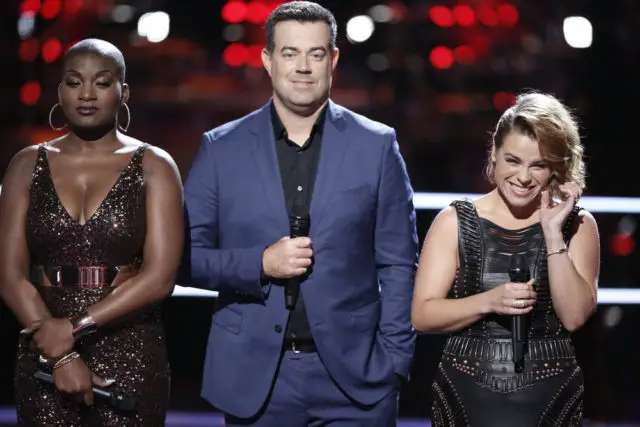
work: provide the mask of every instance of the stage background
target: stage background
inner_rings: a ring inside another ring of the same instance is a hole
[[[553,93],[573,108],[581,122],[587,157],[587,196],[638,197],[638,131],[640,2],[632,0],[486,0],[394,1],[319,1],[335,13],[339,26],[340,61],[334,83],[333,100],[395,128],[415,191],[432,193],[483,192],[490,188],[482,176],[489,134],[497,119],[519,91],[530,88]],[[264,17],[278,2],[267,1],[137,0],[5,0],[0,8],[0,55],[3,73],[0,84],[0,174],[18,149],[58,136],[47,127],[48,111],[56,101],[56,87],[60,78],[60,55],[70,43],[86,37],[101,37],[121,47],[127,59],[132,118],[129,134],[164,148],[173,155],[184,175],[188,171],[202,132],[254,110],[269,100],[270,83],[259,63]],[[596,314],[574,337],[586,382],[585,414],[591,419],[606,422],[640,422],[637,329],[640,312],[632,293],[613,304],[600,305]],[[215,298],[173,297],[163,303],[173,376],[172,411],[212,411],[199,397],[201,367]],[[596,212],[602,239],[601,288],[639,288],[638,253],[635,245],[638,204],[634,198],[627,212]],[[401,416],[427,418],[431,404],[431,382],[445,337],[423,335],[418,340],[411,381],[401,393]],[[13,406],[12,377],[18,326],[4,305],[0,309],[0,406]],[[418,228],[421,241],[437,210],[418,210]],[[616,211],[623,199],[608,205]]]

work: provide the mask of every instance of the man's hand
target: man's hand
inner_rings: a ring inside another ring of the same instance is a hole
[[[298,237],[294,238],[284,237],[278,241],[271,245],[264,251],[263,258],[263,269],[266,276],[278,279],[286,279],[303,275],[312,264],[313,251],[311,241],[308,237]]]

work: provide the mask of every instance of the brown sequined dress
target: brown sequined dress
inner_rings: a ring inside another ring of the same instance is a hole
[[[57,391],[54,386],[35,379],[32,375],[41,368],[37,355],[23,339],[19,345],[15,375],[18,420],[19,425],[80,427],[89,426],[163,426],[169,395],[169,370],[160,307],[155,306],[131,316],[122,322],[103,328],[80,343],[77,349],[91,370],[106,379],[115,379],[115,387],[136,397],[137,405],[133,412],[119,412],[96,398],[96,406],[89,407]],[[47,158],[47,149],[43,144],[39,149],[30,192],[30,205],[27,216],[27,241],[32,265],[55,266],[118,266],[140,264],[145,236],[145,190],[143,178],[142,162],[145,146],[138,148],[112,188],[92,217],[84,225],[72,218],[57,195]],[[79,314],[81,310],[106,297],[115,288],[107,286],[100,287],[60,286],[36,286],[53,317],[68,317]]]

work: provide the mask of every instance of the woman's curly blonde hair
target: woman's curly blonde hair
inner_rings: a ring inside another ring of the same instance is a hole
[[[552,95],[534,92],[519,95],[514,105],[505,111],[498,122],[492,138],[492,144],[485,172],[490,182],[494,183],[494,165],[492,154],[501,148],[507,135],[513,131],[530,137],[539,143],[541,153],[550,166],[552,174],[549,184],[552,197],[559,197],[558,185],[568,182],[574,182],[579,185],[581,189],[585,189],[585,165],[583,159],[583,147],[581,143],[577,121],[568,108]]]

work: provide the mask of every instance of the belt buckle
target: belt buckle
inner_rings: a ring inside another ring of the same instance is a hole
[[[301,351],[296,349],[296,345],[295,342],[292,342],[291,345],[292,351],[294,354],[298,354],[302,352]]]

